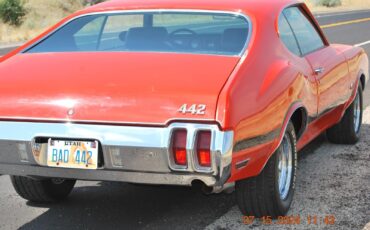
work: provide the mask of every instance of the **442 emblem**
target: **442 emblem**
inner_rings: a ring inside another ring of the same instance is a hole
[[[178,111],[179,112],[183,114],[187,114],[187,113],[195,115],[205,115],[206,107],[206,105],[202,104],[195,104],[187,106],[189,105],[187,104],[183,104]]]

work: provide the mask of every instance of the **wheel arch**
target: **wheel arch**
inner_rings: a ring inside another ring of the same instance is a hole
[[[293,103],[292,103],[287,112],[284,119],[282,126],[280,130],[279,138],[278,138],[274,148],[273,151],[274,153],[279,146],[281,142],[287,127],[290,121],[293,123],[297,139],[297,141],[300,139],[307,128],[308,124],[308,114],[307,110],[301,101],[297,101]]]
[[[279,147],[282,141],[287,128],[290,122],[292,122],[295,130],[296,138],[296,142],[298,142],[303,135],[306,130],[308,126],[308,113],[306,108],[303,104],[302,101],[296,101],[291,104],[291,105],[288,110],[285,117],[278,137],[272,147],[270,152],[271,152],[266,162],[273,156]],[[265,166],[265,164],[262,169],[262,171]]]
[[[292,122],[294,126],[295,132],[297,137],[297,141],[300,139],[307,128],[308,122],[308,113],[304,106],[297,108],[293,113],[290,119]]]
[[[297,143],[298,141],[302,136],[306,130],[308,125],[308,114],[307,110],[301,101],[297,101],[292,103],[287,112],[283,121],[283,123],[280,129],[280,132],[274,143],[271,148],[269,157],[267,158],[265,163],[261,169],[260,172],[264,169],[269,159],[274,155],[276,151],[279,147],[283,139],[285,133],[290,121],[292,121],[295,130],[296,135],[296,139]]]

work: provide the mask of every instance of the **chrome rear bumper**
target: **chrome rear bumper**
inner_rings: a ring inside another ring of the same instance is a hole
[[[0,174],[28,176],[55,177],[88,180],[121,181],[126,182],[150,184],[185,185],[189,186],[195,181],[202,181],[205,185],[219,188],[223,186],[230,176],[232,155],[233,137],[233,131],[220,131],[217,125],[186,123],[174,123],[167,127],[150,127],[103,125],[60,123],[16,122],[0,122]],[[99,141],[101,148],[101,164],[97,170],[87,170],[52,168],[46,167],[47,157],[47,145],[46,140],[50,138],[65,139],[86,139]],[[177,167],[171,159],[170,149],[172,132],[177,129],[187,129],[187,145],[188,165],[184,168]],[[212,164],[211,168],[202,168],[197,165],[194,150],[196,141],[197,131],[209,130],[212,134],[211,142]]]

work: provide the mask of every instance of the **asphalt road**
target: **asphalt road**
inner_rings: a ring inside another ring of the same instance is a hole
[[[301,216],[302,224],[294,226],[267,226],[256,220],[251,226],[242,223],[242,218],[235,204],[235,198],[233,194],[222,194],[206,196],[190,188],[139,186],[121,183],[95,182],[79,182],[68,200],[64,203],[49,205],[38,205],[23,200],[17,196],[12,187],[8,176],[0,176],[0,229],[66,229],[207,229],[247,229],[251,228],[262,229],[362,229],[370,220],[370,107],[365,111],[361,142],[354,146],[341,146],[328,143],[325,136],[321,136],[300,152],[299,167],[296,192],[290,215]],[[336,26],[325,29],[326,34],[331,42],[349,44],[353,45],[362,43],[370,40],[370,21],[348,25]],[[370,11],[358,11],[316,15],[321,25],[326,25],[339,22],[370,17]],[[308,225],[307,216],[316,216],[321,220],[328,215],[333,215],[336,220],[335,225],[326,225],[322,221],[316,225]],[[365,93],[366,106],[370,104],[370,86]],[[362,46],[370,56],[370,44]],[[0,54],[9,51],[0,49]]]

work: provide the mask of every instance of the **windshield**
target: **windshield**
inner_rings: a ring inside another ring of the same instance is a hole
[[[245,17],[233,14],[194,12],[131,12],[129,13],[108,13],[83,16],[73,20],[56,31],[34,46],[28,49],[25,53],[66,52],[117,52],[121,51],[146,52],[166,52],[187,53],[206,54],[229,55],[240,55],[246,44],[249,33],[249,24]]]

